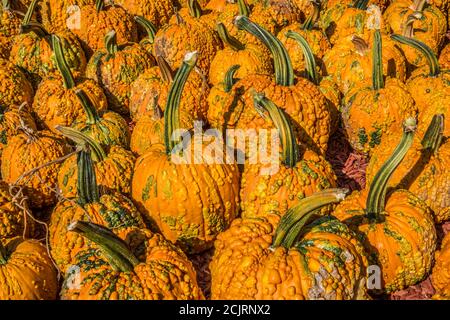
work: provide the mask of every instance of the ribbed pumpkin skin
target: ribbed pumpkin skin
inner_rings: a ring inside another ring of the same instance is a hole
[[[15,183],[18,178],[23,174],[45,163],[58,159],[66,154],[66,144],[49,131],[36,132],[34,138],[29,137],[23,133],[15,136],[10,139],[2,154],[1,173],[4,180],[9,183]],[[24,190],[25,195],[29,197],[29,205],[33,208],[40,208],[52,205],[56,202],[56,194],[49,188],[56,188],[57,174],[60,164],[53,164],[40,169],[29,181],[24,184],[19,184]]]
[[[206,161],[213,161],[213,159],[203,161],[199,164],[178,164],[171,162],[171,157],[166,155],[161,145],[156,145],[138,159],[135,166],[132,185],[132,198],[150,224],[158,228],[167,239],[179,246],[186,252],[197,253],[209,248],[217,235],[226,229],[238,213],[239,193],[239,172],[236,164],[206,164]]]
[[[433,299],[442,299],[446,300],[450,299],[450,234],[447,234],[442,242],[441,249],[436,252],[436,260],[431,277],[433,286],[436,290],[436,293],[433,297]]]
[[[80,276],[81,284],[80,289],[72,288],[67,285],[71,278],[70,273],[63,285],[60,297],[64,300],[169,300],[177,299],[184,300],[196,300],[205,298],[197,284],[195,271],[191,263],[181,250],[176,247],[162,237],[147,230],[130,227],[121,229],[118,236],[127,243],[140,262],[134,269],[134,272],[126,272],[114,271],[102,256],[100,251],[93,244],[92,248],[79,252],[76,257],[76,264],[80,269]]]
[[[58,125],[65,126],[71,126],[74,122],[79,121],[85,122],[87,118],[81,102],[75,93],[75,89],[80,89],[87,94],[92,101],[98,112],[105,111],[108,106],[106,97],[99,85],[92,80],[88,79],[80,79],[74,88],[65,90],[61,76],[55,75],[44,80],[39,86],[36,92],[35,99],[33,106],[33,111],[36,116],[36,120],[39,127],[48,129],[56,134],[60,134],[54,127]]]
[[[12,195],[10,194],[9,185],[3,181],[0,181],[0,239],[12,238],[18,236],[22,236],[25,226],[24,212],[21,212],[14,204]]]
[[[409,93],[406,86],[399,80],[394,78],[386,80],[384,88],[374,91],[370,85],[362,86],[362,88],[353,90],[344,97],[343,102],[342,116],[344,123],[347,136],[351,145],[357,150],[363,152],[368,152],[382,141],[385,136],[397,131],[401,131],[403,120],[409,117],[417,118],[418,111],[413,99]]]
[[[116,32],[118,44],[123,44],[129,42],[137,42],[138,36],[136,24],[132,16],[126,12],[126,10],[118,6],[108,6],[99,12],[98,13],[94,5],[83,5],[80,10],[80,14],[82,18],[80,27],[74,27],[70,30],[77,35],[82,44],[87,56],[91,57],[94,52],[101,49],[105,49],[105,45],[104,38],[106,34],[112,30]]]
[[[40,37],[33,32],[30,32],[25,34],[21,34],[15,37],[13,45],[11,49],[10,57],[10,61],[17,66],[22,68],[31,74],[33,79],[33,84],[36,86],[41,79],[58,72],[55,56],[47,37],[44,38]],[[78,39],[75,34],[69,31],[62,31],[55,34],[61,38],[61,42],[64,50],[64,56],[73,74],[83,74],[86,68],[87,61],[82,47]]]
[[[135,160],[136,160],[132,153],[119,146],[111,146],[107,156],[104,160],[94,164],[98,185],[108,191],[115,191],[127,194],[131,194],[131,182]],[[73,156],[62,163],[58,173],[58,186],[65,197],[69,198],[77,196],[77,177],[78,173],[76,156]]]
[[[116,0],[114,3],[125,8],[128,12],[134,16],[138,15],[143,16],[151,22],[158,28],[168,23],[170,19],[174,13],[174,5],[172,0]]]
[[[133,227],[144,228],[145,226],[140,214],[131,201],[119,193],[115,192],[110,194],[101,196],[99,203],[88,204],[83,207],[76,203],[76,199],[63,201],[57,204],[52,213],[49,227],[51,254],[62,273],[67,272],[67,268],[76,263],[76,257],[77,253],[91,247],[92,243],[87,240],[83,237],[75,233],[67,231],[67,227],[74,221],[78,220],[91,222],[113,229],[113,231],[118,233],[123,229]]]
[[[307,80],[302,78],[298,78],[294,86],[286,87],[276,85],[271,76],[257,75],[253,75],[237,82],[233,87],[223,107],[219,104],[211,105],[208,111],[208,120],[212,127],[220,129],[270,129],[274,128],[272,122],[264,120],[254,108],[252,90],[263,93],[269,99],[288,114],[288,116],[294,120],[294,129],[297,139],[316,152],[320,154],[326,151],[330,132],[330,114],[326,99],[315,85]],[[217,106],[218,110],[213,106]]]
[[[55,300],[57,297],[58,289],[57,272],[47,252],[47,248],[36,240],[24,240],[20,238],[14,238],[6,243],[5,248],[8,255],[7,261],[5,265],[0,264],[0,300]]]
[[[269,214],[276,214],[282,217],[286,211],[294,205],[300,200],[322,190],[336,187],[336,178],[330,164],[322,157],[309,150],[307,150],[303,155],[301,160],[296,164],[295,168],[288,168],[284,165],[280,164],[279,171],[272,175],[261,175],[260,171],[263,166],[259,164],[249,164],[245,165],[241,180],[241,190],[240,190],[242,218],[259,217]]]
[[[328,75],[331,75],[343,94],[347,93],[352,89],[357,86],[372,79],[372,54],[371,45],[373,36],[363,38],[369,45],[369,49],[365,52],[360,52],[351,41],[351,37],[343,38],[336,43],[331,50],[327,51],[323,59]],[[383,74],[386,77],[396,78],[403,82],[406,81],[406,61],[402,53],[397,47],[396,43],[383,34],[382,39],[383,46],[382,50]]]
[[[306,233],[295,249],[286,250],[280,246],[273,251],[270,247],[278,218],[269,217],[257,219],[236,219],[228,230],[219,235],[215,243],[215,251],[210,266],[212,281],[211,293],[212,299],[273,300],[285,299],[290,300],[323,299],[365,299],[365,270],[367,262],[363,248],[346,226],[335,219],[327,217],[320,219],[307,229]]]
[[[407,189],[424,201],[433,210],[435,222],[440,223],[450,219],[450,141],[445,142],[439,149],[437,155],[429,156],[422,151],[421,137],[417,136],[407,154],[401,165],[392,176],[388,184],[395,188],[402,188]],[[373,154],[366,171],[366,175],[367,183],[371,183],[376,173],[394,150],[400,138],[399,134],[391,133],[385,137],[382,143],[373,150]]]
[[[166,83],[163,79],[159,67],[154,67],[147,70],[136,79],[131,86],[130,103],[130,110],[131,116],[135,121],[139,120],[142,115],[149,113],[153,115],[153,99],[158,96],[158,105],[164,112],[171,83]],[[205,120],[208,109],[208,105],[207,98],[210,90],[206,78],[195,71],[190,73],[181,96],[180,108],[181,112],[187,113],[188,117],[197,120]],[[193,126],[192,122],[189,128]]]
[[[39,2],[39,13],[42,20],[42,24],[46,29],[54,31],[60,31],[65,30],[73,24],[76,23],[76,18],[78,14],[80,7],[87,5],[94,5],[96,0],[43,0]],[[81,20],[83,18],[80,13]]]
[[[403,289],[419,282],[425,278],[431,268],[433,259],[433,253],[436,247],[436,232],[431,211],[427,205],[413,194],[405,190],[394,191],[387,199],[384,217],[385,221],[378,223],[370,223],[365,212],[368,192],[365,190],[360,192],[355,192],[338,205],[333,214],[337,218],[348,225],[354,231],[359,234],[371,259],[371,263],[380,266],[382,273],[382,285],[387,293]]]
[[[128,114],[130,105],[130,88],[132,83],[147,69],[152,67],[155,63],[154,58],[150,55],[138,44],[132,44],[114,54],[114,57],[108,57],[107,52],[102,50],[95,53],[92,57],[87,67],[86,74],[87,77],[94,80],[101,85],[105,92],[109,105],[110,109],[121,114]]]
[[[31,105],[33,101],[33,97],[34,93],[31,85],[19,68],[15,66],[7,60],[0,58],[0,105],[7,107],[13,105],[19,106],[25,102]]]

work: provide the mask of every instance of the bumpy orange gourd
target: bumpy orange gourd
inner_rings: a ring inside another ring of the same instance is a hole
[[[200,252],[210,247],[217,234],[225,230],[238,213],[239,172],[236,163],[224,155],[224,145],[220,144],[219,154],[212,155],[207,149],[209,143],[199,141],[197,136],[190,140],[186,148],[179,150],[180,146],[177,142],[172,140],[172,133],[181,128],[178,116],[181,96],[185,82],[195,65],[197,57],[196,53],[188,53],[185,58],[182,67],[177,73],[170,92],[165,112],[165,145],[155,145],[146,153],[137,160],[134,172],[132,186],[132,197],[147,219],[153,226],[157,227],[164,236],[187,252],[193,253]]]
[[[439,58],[439,62],[440,66],[444,69],[450,69],[450,44],[447,44],[442,50],[440,53]]]
[[[77,192],[77,196],[62,201],[57,204],[52,213],[50,221],[49,232],[50,236],[49,241],[52,255],[61,272],[66,273],[72,264],[76,264],[76,256],[78,252],[88,248],[92,245],[82,237],[77,234],[66,231],[68,227],[75,220],[90,221],[111,228],[116,232],[132,227],[144,228],[144,223],[140,214],[131,201],[121,194],[117,192],[112,192],[100,194],[96,176],[97,176],[92,159],[89,153],[85,151],[81,151],[77,156],[75,162],[75,166],[81,178],[75,181]],[[101,184],[99,180],[100,189]]]
[[[4,47],[5,53],[6,51],[9,55],[9,51],[11,48],[13,38],[20,33],[21,20],[18,15],[14,12],[14,8],[12,6],[11,0],[2,0],[0,7],[0,35],[3,39],[2,44]]]
[[[47,252],[47,248],[36,240],[25,240],[18,237],[8,241],[4,246],[0,240],[0,279],[3,279],[0,283],[0,300],[54,300],[57,298],[58,290],[57,272]]]
[[[0,58],[0,105],[5,108],[14,105],[19,106],[26,102],[30,106],[33,101],[34,92],[32,86],[20,69],[13,64],[7,60]]]
[[[450,234],[447,234],[443,240],[441,246],[440,250],[436,252],[436,261],[432,273],[431,277],[433,286],[437,292],[433,297],[433,299],[442,299],[446,300],[450,299]]]
[[[330,216],[312,220],[313,210],[340,201],[345,195],[342,190],[330,190],[301,200],[296,207],[292,208],[281,221],[278,216],[272,215],[262,218],[236,219],[228,230],[219,235],[215,243],[214,255],[210,265],[212,282],[211,291],[212,299],[273,300],[313,300],[318,299],[333,300],[366,299],[365,275],[367,262],[363,247],[352,232],[342,223]]]
[[[401,162],[408,150],[413,140],[416,121],[411,118],[405,121],[405,127],[402,140],[389,159],[384,164],[376,176],[369,188],[355,192],[338,205],[333,214],[337,218],[347,224],[353,230],[359,234],[371,259],[370,263],[379,267],[381,271],[380,290],[388,293],[406,288],[423,280],[428,274],[431,269],[434,251],[436,247],[436,232],[430,208],[414,194],[406,190],[396,190],[390,193],[387,199],[386,195],[389,178]]]
[[[32,224],[29,223],[24,215],[25,213],[18,208],[17,205],[23,199],[17,198],[14,203],[12,192],[14,195],[14,190],[10,190],[10,185],[3,181],[0,181],[0,244],[3,239],[13,238],[17,236],[22,236],[32,230]],[[26,231],[25,228],[29,228]]]
[[[84,17],[81,14],[81,7],[85,5],[94,5],[96,0],[40,0],[38,10],[42,23],[46,29],[62,31],[67,29],[71,29],[79,27],[79,24]]]
[[[182,251],[163,238],[160,234],[153,233],[147,230],[134,227],[125,228],[117,235],[106,228],[90,223],[77,221],[69,226],[69,231],[86,238],[92,242],[92,247],[76,255],[76,265],[78,272],[69,273],[62,287],[61,299],[66,300],[185,300],[192,300],[205,299],[197,283],[195,270],[191,263]],[[79,278],[79,287],[70,285]]]
[[[104,93],[100,86],[92,80],[83,78],[74,79],[66,60],[62,52],[62,47],[60,39],[56,36],[52,36],[52,42],[55,52],[57,65],[61,75],[53,75],[41,82],[36,92],[35,99],[33,105],[33,111],[36,116],[36,120],[39,126],[50,130],[55,133],[58,133],[55,128],[57,125],[70,126],[77,121],[86,121],[87,117],[83,105],[76,94],[76,90],[83,90],[89,97],[93,101],[99,112],[103,111],[107,109],[107,101]]]
[[[114,3],[124,8],[131,14],[145,17],[147,19],[158,28],[159,28],[168,23],[171,17],[175,11],[174,5],[172,0],[116,0]]]

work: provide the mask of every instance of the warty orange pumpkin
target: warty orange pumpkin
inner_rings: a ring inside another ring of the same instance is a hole
[[[95,0],[39,0],[39,5],[37,9],[43,25],[48,30],[60,31],[80,27],[79,24],[84,17],[81,14],[81,7],[85,5],[95,5]]]
[[[3,239],[10,239],[19,236],[27,235],[31,235],[32,231],[33,223],[24,214],[24,213],[17,205],[23,199],[13,199],[12,193],[10,189],[11,186],[7,183],[3,181],[0,181],[0,245]]]
[[[14,12],[12,5],[11,0],[2,0],[0,7],[0,36],[2,37],[3,41],[4,50],[9,54],[11,47],[13,38],[20,33],[21,21],[20,17]]]
[[[131,15],[136,16],[142,16],[149,20],[157,29],[168,23],[170,19],[175,12],[174,1],[170,0],[115,0],[114,3],[126,9]]]
[[[19,106],[26,102],[28,106],[32,104],[34,95],[34,91],[31,84],[27,79],[23,72],[20,69],[10,62],[8,60],[0,58],[0,106],[6,108],[14,105]]]
[[[439,58],[439,63],[442,68],[445,69],[449,70],[450,68],[450,43],[444,47],[440,53]]]
[[[436,292],[432,299],[441,299],[446,300],[450,299],[450,234],[447,234],[443,240],[441,246],[440,250],[436,252],[436,261],[432,273],[431,277],[433,286],[435,288]]]

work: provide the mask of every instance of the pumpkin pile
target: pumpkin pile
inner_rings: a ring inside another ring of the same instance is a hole
[[[428,280],[434,289],[426,298],[450,299],[450,234],[444,237],[441,231],[450,221],[450,6],[448,1],[402,0],[69,0],[2,0],[0,14],[0,299],[66,300],[258,299],[332,300],[383,299]],[[345,152],[334,141],[339,136],[355,156],[367,163],[367,168],[353,168],[363,172],[365,183],[345,184]]]

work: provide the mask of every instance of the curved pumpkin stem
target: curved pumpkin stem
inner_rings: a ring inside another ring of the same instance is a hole
[[[172,82],[174,77],[173,75],[173,71],[170,66],[167,62],[162,56],[158,55],[156,58],[157,64],[160,70],[164,82],[168,83]]]
[[[254,104],[256,109],[261,116],[265,117],[267,112],[269,117],[273,122],[278,131],[282,147],[282,162],[290,168],[295,167],[298,161],[299,152],[292,126],[283,110],[278,107],[261,93],[254,92],[253,95]]]
[[[312,0],[311,3],[313,6],[313,10],[309,17],[307,18],[302,26],[302,29],[305,30],[311,30],[314,28],[315,24],[318,20],[320,16],[321,4],[320,2],[316,0]]]
[[[159,97],[160,96],[156,95],[152,98],[152,108],[153,112],[152,119],[155,120],[159,120],[163,117],[163,113],[158,103]]]
[[[430,72],[429,75],[431,77],[437,77],[441,72],[437,56],[435,54],[432,49],[422,42],[415,39],[405,37],[401,35],[393,34],[395,35],[391,35],[391,38],[403,44],[410,46],[419,51],[426,57],[429,67]]]
[[[349,191],[348,189],[328,189],[314,194],[301,200],[295,207],[289,209],[285,215],[281,218],[274,236],[273,241],[272,248],[280,247],[281,246],[288,249],[291,248],[298,238],[303,228],[314,214],[321,208],[328,205],[338,203],[344,200]]]
[[[364,55],[370,50],[368,45],[365,41],[365,40],[360,37],[356,36],[353,36],[351,40],[351,41],[355,47],[356,52],[361,55]]]
[[[2,265],[6,265],[7,261],[7,255],[6,250],[3,245],[1,241],[0,242],[0,266]]]
[[[31,32],[33,32],[38,36],[41,38],[44,38],[50,36],[50,33],[40,24],[36,22],[30,22],[27,24],[22,24],[20,27],[20,33],[23,34]]]
[[[169,156],[176,145],[178,141],[172,141],[172,136],[174,132],[180,128],[179,113],[179,107],[183,90],[190,73],[194,68],[197,62],[198,58],[197,52],[191,52],[186,54],[182,64],[175,76],[175,78],[170,89],[164,115],[165,135],[165,142],[166,152]]]
[[[95,3],[96,10],[99,14],[99,12],[104,10],[105,4],[104,0],[96,0]]]
[[[22,21],[22,25],[28,25],[31,21],[33,15],[35,11],[38,1],[41,1],[39,0],[33,0],[28,7],[24,17]]]
[[[97,123],[101,120],[97,112],[97,110],[94,106],[92,101],[84,91],[80,89],[78,89],[74,91],[81,103],[87,117],[86,125],[87,124],[92,125]]]
[[[382,39],[381,35],[380,30],[375,30],[374,34],[373,51],[372,64],[373,62],[372,69],[372,86],[373,90],[379,90],[384,88],[383,68],[382,57]]]
[[[117,35],[115,31],[116,30],[112,30],[106,34],[105,39],[105,47],[107,51],[108,55],[107,54],[106,60],[111,59],[109,58],[114,58],[115,54],[119,51],[119,47],[117,43]]]
[[[285,48],[279,39],[278,39],[269,32],[251,21],[246,16],[238,16],[235,20],[235,24],[238,28],[246,31],[255,36],[265,44],[271,52],[274,60],[274,65],[276,81],[276,84],[283,86],[290,86],[294,84],[294,72],[290,58]]]
[[[380,221],[381,214],[384,210],[385,206],[385,200],[388,187],[388,182],[390,178],[402,161],[411,146],[412,145],[416,128],[416,120],[413,118],[409,118],[404,122],[403,135],[401,141],[393,152],[391,156],[382,166],[375,176],[370,187],[366,205],[366,211],[369,218],[376,221]]]
[[[51,35],[52,48],[55,55],[56,61],[56,65],[62,76],[65,89],[71,89],[75,87],[75,81],[72,74],[69,66],[65,58],[60,38],[55,35]]]
[[[144,41],[148,41],[148,43],[152,44],[154,43],[154,39],[157,32],[157,30],[156,28],[149,20],[142,16],[135,16],[134,19],[142,28],[144,28],[147,33],[147,39],[142,40]]]
[[[367,10],[368,4],[369,1],[367,0],[355,0],[353,3],[353,7],[357,9],[363,10]]]
[[[103,161],[107,157],[106,153],[99,143],[94,140],[85,134],[75,129],[67,127],[59,126],[54,127],[63,135],[71,140],[81,147],[86,150],[91,150],[93,154],[94,161],[97,162]]]
[[[223,42],[225,44],[237,51],[244,50],[245,46],[239,41],[235,38],[230,35],[227,30],[223,23],[219,23],[218,25],[217,23],[217,31],[220,38]]]
[[[82,221],[76,221],[68,226],[68,231],[74,232],[86,238],[96,244],[101,250],[104,257],[115,271],[126,272],[133,272],[135,266],[137,266],[140,262],[129,248],[126,243],[111,231],[108,229],[102,226],[88,222]]]
[[[239,10],[239,15],[248,17],[250,13],[250,11],[245,1],[246,0],[237,0],[237,2]]]
[[[234,78],[236,73],[240,67],[240,65],[234,65],[226,72],[224,80],[224,91],[227,93],[231,91],[235,83],[235,79]]]
[[[99,203],[100,196],[97,183],[95,171],[91,155],[91,150],[81,150],[77,155],[77,166],[78,170],[77,175],[77,183],[78,203],[82,206],[89,204]]]
[[[443,139],[444,125],[444,114],[435,114],[433,118],[421,142],[423,148],[431,150],[433,154],[436,154],[438,151]]]
[[[421,18],[422,14],[416,12],[408,16],[405,22],[402,26],[403,30],[402,35],[409,38],[413,38],[414,36],[414,22],[419,19]]]
[[[427,3],[427,0],[414,0],[413,3],[410,8],[414,11],[421,12],[422,12],[424,8],[426,3]]]
[[[306,39],[298,33],[289,30],[286,34],[287,37],[292,39],[296,41],[299,45],[303,53],[306,67],[306,70],[308,75],[308,79],[312,82],[317,85],[319,84],[319,76],[317,72],[315,59],[311,48],[308,43]]]
[[[197,0],[188,0],[188,2],[187,4],[189,9],[190,15],[194,18],[200,18],[202,14],[202,9],[200,5]]]

